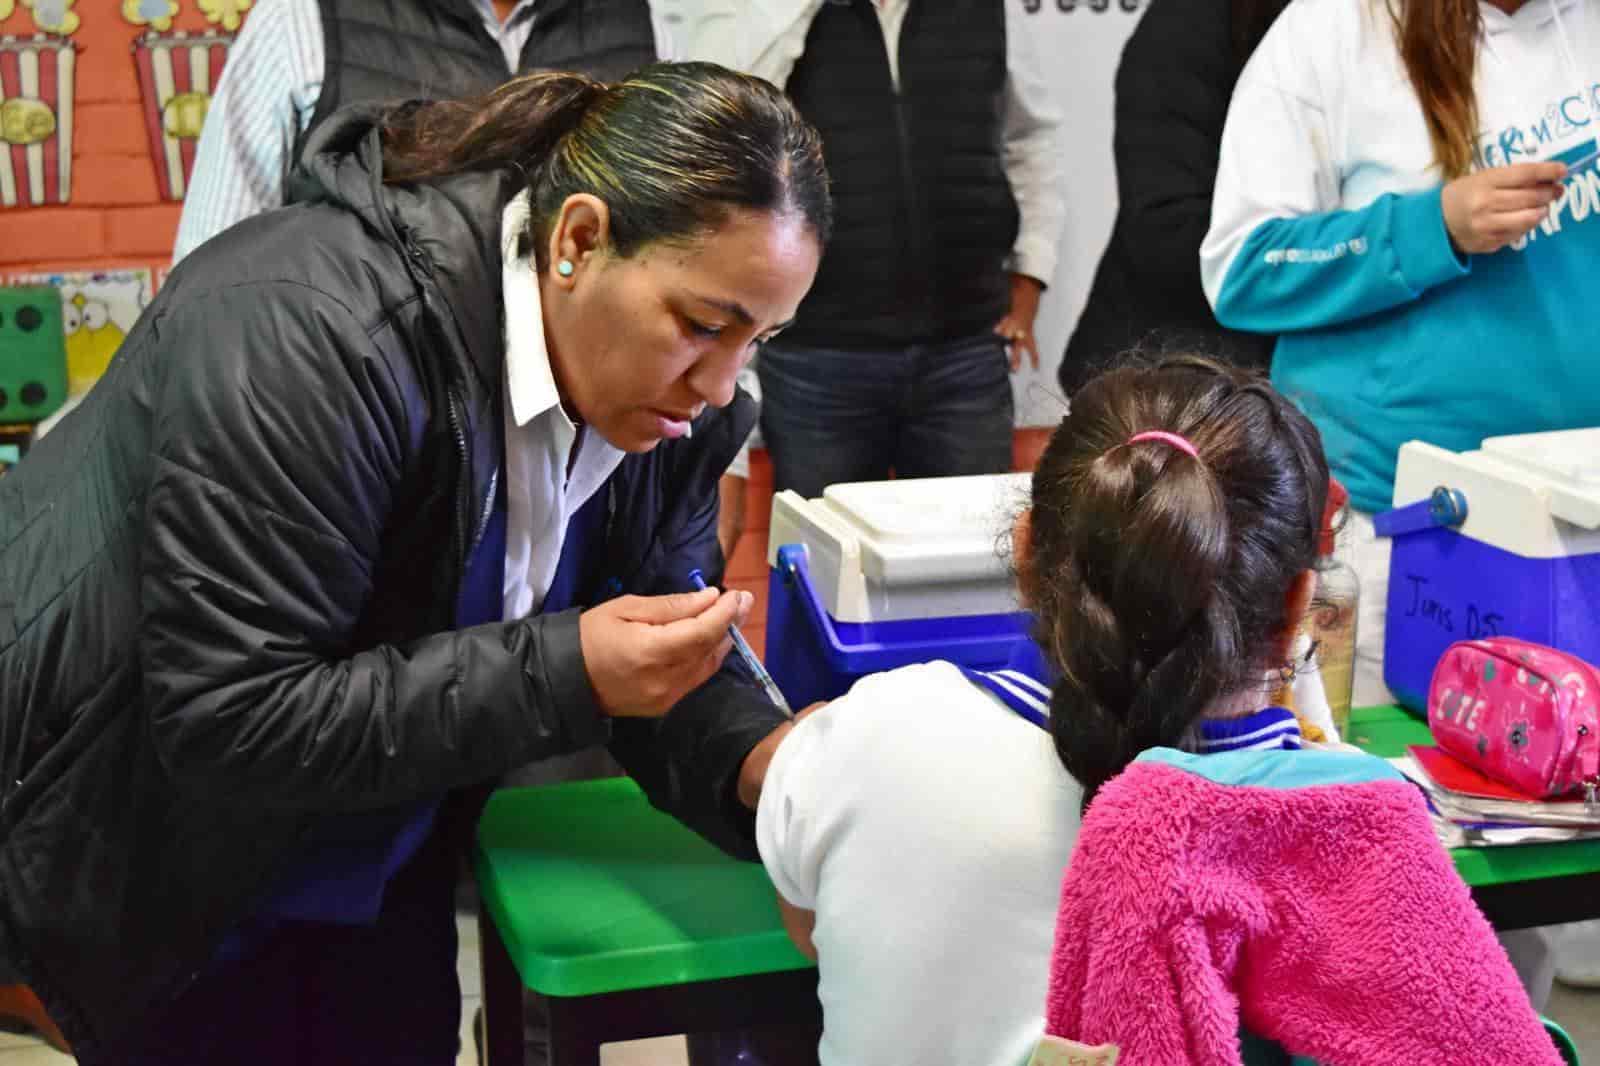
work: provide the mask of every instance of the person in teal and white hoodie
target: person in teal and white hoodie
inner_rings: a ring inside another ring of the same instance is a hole
[[[1275,23],[1238,81],[1223,136],[1211,226],[1201,249],[1202,281],[1220,323],[1231,328],[1280,334],[1271,365],[1273,385],[1300,403],[1322,433],[1330,465],[1350,491],[1355,509],[1341,545],[1363,580],[1355,697],[1358,703],[1386,702],[1380,671],[1389,544],[1373,537],[1369,513],[1390,507],[1398,447],[1415,438],[1456,450],[1476,448],[1487,436],[1600,425],[1600,319],[1593,304],[1600,267],[1600,174],[1594,163],[1600,112],[1600,0],[1296,0]],[[1536,943],[1530,957],[1515,960],[1537,1002],[1550,978]]]

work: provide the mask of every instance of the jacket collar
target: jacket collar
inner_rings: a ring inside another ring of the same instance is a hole
[[[403,257],[426,300],[432,294],[440,305],[432,308],[449,336],[462,344],[480,387],[497,392],[502,362],[500,223],[502,209],[518,189],[507,171],[470,172],[431,182],[401,185],[383,184],[380,128],[385,105],[365,103],[341,109],[314,131],[289,186],[289,201],[332,201],[359,215],[376,237],[395,248]]]

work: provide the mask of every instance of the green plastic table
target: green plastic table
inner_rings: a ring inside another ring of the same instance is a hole
[[[672,819],[652,809],[632,781],[619,778],[496,792],[481,817],[475,861],[482,905],[480,916],[486,1055],[489,1066],[521,1065],[523,1056],[522,987],[548,996],[552,1061],[559,1066],[597,1066],[600,1043],[685,1032],[709,1032],[820,1019],[814,967],[790,945],[782,927],[770,885],[760,865],[732,860]],[[1502,929],[1600,917],[1600,841],[1454,851],[1456,866],[1491,922]],[[1399,755],[1407,744],[1429,742],[1425,724],[1396,708],[1370,708],[1352,714],[1351,740],[1380,756]]]
[[[1600,840],[1577,842],[1523,845],[1514,847],[1452,849],[1454,863],[1481,910],[1497,929],[1509,930],[1600,917]],[[1374,754],[1388,758],[1403,754],[1407,745],[1433,743],[1425,722],[1396,707],[1358,709],[1352,713],[1349,741]]]
[[[631,779],[611,779],[495,792],[480,821],[475,861],[481,904],[479,922],[483,974],[484,1046],[489,1066],[521,1065],[523,1058],[522,986],[548,997],[551,1058],[559,1066],[597,1066],[600,1043],[688,1032],[717,1032],[770,1024],[820,1021],[815,967],[794,948],[782,928],[771,885],[760,864],[735,861],[648,803]]]

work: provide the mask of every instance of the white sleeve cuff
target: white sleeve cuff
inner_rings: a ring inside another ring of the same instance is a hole
[[[1008,271],[1036,278],[1047,288],[1055,274],[1058,257],[1056,241],[1034,234],[1020,233],[1008,262]]]

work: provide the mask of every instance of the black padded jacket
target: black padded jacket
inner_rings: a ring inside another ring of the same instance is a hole
[[[597,710],[580,653],[577,610],[456,630],[455,608],[465,557],[482,527],[501,464],[502,341],[500,211],[517,189],[506,174],[477,173],[419,186],[384,186],[373,112],[356,108],[323,125],[294,184],[295,205],[248,220],[207,243],[176,268],[87,400],[0,482],[0,956],[14,960],[78,1050],[93,1057],[192,981],[321,819],[463,795],[530,761],[604,741],[655,802],[731,852],[752,855],[752,821],[733,789],[744,756],[781,718],[732,662],[660,721],[610,721]],[[716,482],[755,422],[755,404],[742,394],[726,409],[706,411],[691,436],[624,459],[608,485],[604,549],[593,551],[579,601],[681,590],[689,569],[720,575]]]

